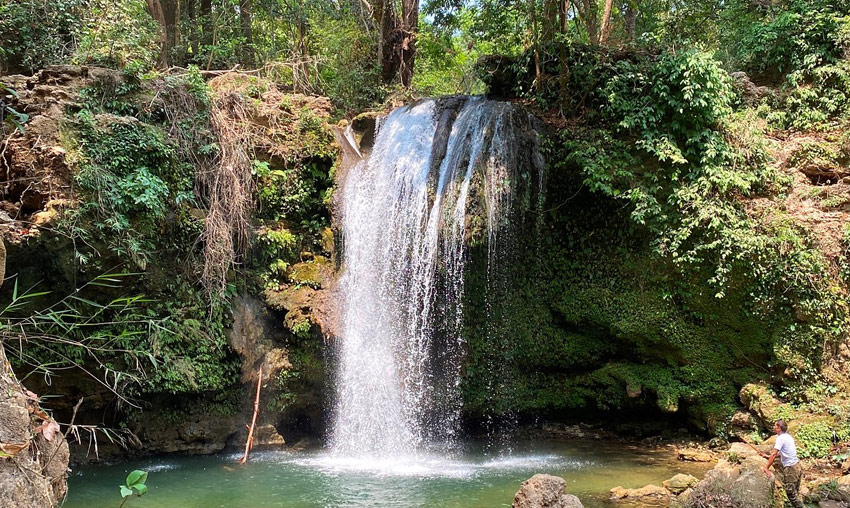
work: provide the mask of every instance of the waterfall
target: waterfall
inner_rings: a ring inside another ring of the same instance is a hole
[[[467,250],[474,241],[487,243],[489,259],[499,244],[498,237],[512,228],[514,211],[531,204],[531,194],[541,195],[543,167],[532,116],[512,104],[471,97],[454,97],[435,100],[425,100],[397,109],[379,122],[373,152],[350,169],[341,183],[341,218],[344,255],[338,301],[341,323],[335,383],[336,405],[329,449],[337,455],[389,458],[410,456],[426,449],[450,449],[456,441],[461,408],[460,383],[464,347],[462,331],[463,317],[464,266]]]

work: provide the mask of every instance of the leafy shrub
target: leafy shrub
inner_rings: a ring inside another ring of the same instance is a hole
[[[74,52],[76,42],[84,26],[89,0],[12,0],[0,3],[0,70],[8,72],[33,72],[49,64],[60,63]]]
[[[109,246],[116,254],[130,256],[140,267],[144,267],[153,247],[152,237],[155,233],[158,222],[164,219],[167,211],[179,194],[189,192],[191,188],[171,188],[167,181],[181,167],[175,162],[173,149],[158,130],[135,121],[119,121],[109,124],[103,124],[110,119],[103,117],[98,118],[86,109],[76,115],[78,134],[76,150],[79,160],[79,167],[74,179],[87,198],[79,207],[71,212],[67,222],[75,234],[89,236],[94,232],[94,238]],[[178,178],[179,184],[186,185],[186,179]],[[86,262],[84,255],[80,260]]]
[[[341,112],[361,111],[383,100],[388,92],[386,88],[379,86],[380,69],[374,59],[377,49],[376,41],[354,18],[325,14],[320,16],[312,28],[316,46],[316,54],[323,56],[323,63],[318,71],[323,91]]]
[[[832,447],[833,430],[827,422],[820,421],[801,425],[793,435],[800,444],[799,453],[800,458],[823,458],[827,456]]]
[[[258,261],[260,268],[260,276],[265,286],[274,287],[285,281],[286,273],[295,255],[295,250],[297,239],[293,233],[286,229],[263,228],[257,232],[255,242],[259,246]]]
[[[810,70],[801,70],[789,74],[786,85],[790,90],[782,105],[786,113],[786,122],[780,126],[799,130],[820,129],[831,126],[835,127],[835,121],[850,118],[850,62],[844,61],[837,64],[823,65]]]
[[[736,25],[737,30],[731,32],[728,44],[734,51],[734,55],[747,71],[759,74],[777,74],[781,75],[800,70],[813,70],[821,66],[834,64],[843,57],[842,52],[847,41],[844,36],[848,22],[847,16],[850,10],[845,3],[832,0],[791,0],[780,5],[760,11],[754,19],[743,2],[726,12],[727,22]]]
[[[146,471],[138,470],[134,470],[128,474],[124,485],[119,486],[122,499],[120,507],[126,503],[127,499],[134,495],[140,497],[147,493],[148,489],[146,485],[148,474]]]
[[[578,163],[587,177],[585,183],[592,189],[633,203],[632,219],[653,231],[657,252],[672,258],[679,266],[713,264],[717,267],[711,281],[719,290],[726,283],[736,259],[751,256],[761,245],[752,237],[751,227],[744,213],[730,197],[754,193],[775,179],[765,162],[767,152],[751,140],[759,135],[750,131],[747,151],[735,149],[736,124],[731,116],[732,88],[727,75],[709,55],[693,51],[664,55],[655,59],[622,60],[616,63],[612,75],[602,90],[603,99],[600,108],[607,127],[563,132],[568,163]]]
[[[80,32],[77,53],[71,58],[74,63],[91,64],[120,69],[149,69],[156,61],[160,50],[157,25],[153,17],[147,12],[145,3],[131,0],[88,0],[89,7],[86,12],[87,17],[93,21],[90,25],[84,27]]]

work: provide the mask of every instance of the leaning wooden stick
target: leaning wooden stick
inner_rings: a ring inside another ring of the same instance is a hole
[[[262,380],[262,368],[261,366],[258,372],[257,388],[252,421],[248,432],[248,436],[246,442],[244,455],[238,461],[239,464],[246,464],[250,450],[253,446],[253,436],[258,415]]]
[[[757,452],[760,456],[765,457],[767,454],[755,446],[750,443],[747,443],[751,448]]]

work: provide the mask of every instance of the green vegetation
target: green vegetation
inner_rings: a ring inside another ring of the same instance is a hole
[[[328,123],[425,94],[484,93],[521,102],[552,127],[545,148],[549,171],[542,233],[527,231],[497,267],[512,280],[509,288],[488,287],[479,217],[472,217],[464,329],[469,352],[463,385],[467,414],[644,411],[684,414],[710,432],[723,433],[742,384],[761,381],[796,408],[825,412],[846,386],[828,364],[847,336],[850,230],[820,229],[826,212],[843,219],[850,201],[846,188],[850,158],[850,6],[838,0],[615,2],[608,0],[443,0],[380,2],[305,0],[200,1],[10,0],[0,3],[0,71],[33,74],[48,65],[69,63],[108,67],[67,101],[60,129],[73,205],[62,210],[56,227],[20,249],[34,261],[18,277],[26,287],[38,281],[57,287],[26,317],[17,292],[11,299],[22,320],[47,315],[63,290],[87,301],[64,300],[63,312],[84,314],[101,307],[110,319],[92,335],[112,341],[117,351],[100,366],[117,378],[141,357],[153,367],[115,383],[130,397],[238,392],[241,362],[226,340],[235,296],[320,287],[338,157]],[[313,322],[302,316],[284,333],[293,367],[276,379],[275,408],[297,407],[299,394],[322,384]],[[5,140],[22,138],[30,120],[16,89],[0,82],[0,123]],[[29,366],[93,362],[77,342],[15,360]],[[800,436],[812,456],[823,456],[825,429],[809,423]],[[76,281],[124,272],[104,294],[84,292]],[[480,306],[484,293],[499,301],[502,311]]]
[[[149,474],[145,471],[135,470],[128,474],[124,485],[119,486],[122,499],[122,501],[118,508],[123,507],[127,500],[128,499],[135,494],[136,496],[140,497],[147,493],[148,489],[146,483]]]
[[[847,11],[833,3],[791,2],[753,13],[750,5],[733,3],[716,15],[730,30],[722,34],[701,33],[703,48],[714,46],[712,50],[625,47],[617,54],[579,40],[555,38],[499,62],[481,61],[477,71],[494,94],[527,96],[543,111],[564,121],[547,150],[552,169],[547,206],[553,230],[566,232],[565,238],[552,234],[513,272],[515,298],[505,302],[510,309],[495,328],[504,327],[513,366],[493,377],[487,349],[494,336],[477,310],[466,306],[472,365],[464,386],[472,415],[493,406],[487,395],[497,382],[508,400],[495,410],[531,413],[603,409],[629,410],[651,405],[665,412],[683,409],[714,432],[723,432],[726,418],[736,406],[737,392],[748,379],[776,383],[779,395],[803,404],[827,399],[837,392],[836,381],[821,375],[825,349],[843,340],[848,331],[847,289],[832,276],[836,260],[826,258],[813,234],[780,204],[788,197],[790,178],[778,170],[770,137],[781,129],[817,129],[824,134],[802,142],[787,162],[819,185],[835,182],[847,164],[839,127],[846,125],[844,94]],[[780,89],[754,101],[725,70],[743,68],[759,80],[770,74]],[[840,189],[820,202],[824,208],[840,206],[844,197]],[[674,27],[673,17],[662,17],[656,36]],[[471,304],[485,290],[471,277]],[[757,211],[749,205],[758,200],[777,204]]]

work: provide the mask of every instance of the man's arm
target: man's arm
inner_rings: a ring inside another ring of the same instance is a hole
[[[764,472],[769,475],[771,474],[770,472],[770,468],[775,460],[777,455],[778,455],[778,449],[774,449],[770,455],[771,456],[767,457],[768,460],[766,465],[764,468]]]

